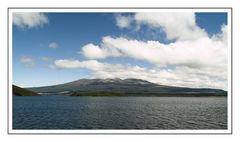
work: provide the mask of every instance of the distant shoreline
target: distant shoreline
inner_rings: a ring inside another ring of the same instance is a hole
[[[135,93],[125,93],[107,92],[86,92],[82,93],[76,92],[75,93],[67,94],[62,94],[50,93],[47,95],[40,94],[37,96],[61,96],[78,97],[87,97],[85,96],[94,97],[227,97],[227,95],[208,94],[165,94],[153,94]],[[24,96],[23,94],[22,96]],[[27,94],[26,96],[28,96]]]
[[[181,98],[181,97],[183,98],[190,97],[188,98],[193,97],[200,97],[198,98],[205,97],[210,97],[208,98],[213,97],[229,97],[227,96],[220,96],[216,95],[208,96],[193,96],[195,95],[187,96],[173,96],[175,95],[169,96],[165,96],[167,95],[161,96],[92,96],[88,95],[88,96],[87,95],[77,96],[58,95],[50,95],[42,96],[44,95],[32,96],[22,96],[12,95],[15,97],[24,97],[22,98],[27,97],[51,97],[49,96],[59,97],[98,97],[96,98],[100,97],[98,98],[103,97],[176,97]]]
[[[113,96],[120,97],[213,97],[217,96],[217,97],[221,96],[223,97],[227,97],[227,95],[223,95],[207,94],[111,94],[113,95],[109,94],[95,94],[97,95],[93,94],[82,94],[78,95],[70,95],[68,96],[77,97],[86,96],[99,97],[103,96],[104,97],[108,96],[109,97],[115,97]]]

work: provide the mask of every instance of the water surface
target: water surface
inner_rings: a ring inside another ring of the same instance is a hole
[[[13,96],[13,129],[160,129],[208,129],[227,129],[227,97],[88,97],[50,96],[21,97]]]

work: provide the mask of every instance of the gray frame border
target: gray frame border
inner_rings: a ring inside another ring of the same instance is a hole
[[[233,133],[233,83],[233,8],[231,7],[8,7],[7,10],[7,88],[7,134],[10,135],[232,135]],[[231,45],[231,95],[231,117],[230,115],[231,123],[231,132],[229,133],[11,133],[9,127],[9,77],[9,22],[10,24],[9,17],[9,10],[12,9],[226,9],[230,10],[230,14],[231,16],[227,18],[231,18],[231,41],[230,39]]]

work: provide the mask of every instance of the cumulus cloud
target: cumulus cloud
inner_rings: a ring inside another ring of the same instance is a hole
[[[99,61],[94,60],[82,61],[83,62],[76,60],[72,60],[65,59],[61,60],[56,60],[54,63],[54,65],[58,68],[86,68],[90,69],[95,70],[101,69],[103,66],[103,64],[98,62]]]
[[[222,42],[217,40],[213,40],[209,38],[202,38],[195,41],[178,41],[174,43],[168,44],[164,44],[157,41],[146,41],[130,40],[122,37],[118,38],[113,38],[109,36],[105,36],[102,41],[101,46],[94,45],[88,46],[89,45],[82,47],[82,54],[89,58],[93,58],[97,59],[109,57],[124,56],[140,60],[148,61],[149,62],[160,66],[167,65],[178,65],[201,68],[202,67],[206,67],[210,66],[213,67],[217,67],[226,66],[227,62],[227,49],[226,45]]]
[[[30,57],[29,57],[24,56],[20,58],[20,62],[26,66],[31,67],[35,65],[35,64],[34,60]]]
[[[121,56],[121,54],[117,49],[113,48],[109,48],[104,44],[103,43],[101,47],[97,46],[99,45],[95,45],[91,43],[86,45],[81,48],[83,50],[78,53],[82,54],[86,57],[92,59],[102,59],[110,56],[115,57]]]
[[[194,13],[138,13],[130,16],[126,16],[120,15],[116,16],[117,25],[121,28],[128,28],[134,25],[141,28],[142,25],[146,26],[155,30],[162,30],[168,39],[174,39],[175,41],[168,44],[150,40],[148,41],[144,41],[120,37],[104,36],[100,44],[89,43],[83,46],[79,52],[88,59],[83,61],[71,59],[65,59],[57,60],[51,65],[48,67],[55,69],[71,69],[84,68],[92,71],[92,78],[119,78],[123,79],[130,78],[135,78],[147,80],[151,82],[166,85],[189,87],[195,87],[218,88],[227,90],[227,25],[222,26],[221,32],[210,37],[209,37],[207,33],[197,25]],[[154,66],[152,68],[142,67],[129,64],[110,64],[106,62],[97,61],[97,59],[105,59],[109,57],[127,57],[135,60],[146,61]]]
[[[133,17],[127,16],[123,16],[119,14],[118,15],[117,14],[115,18],[116,20],[116,25],[120,28],[128,28],[130,25],[133,19],[131,18]]]
[[[194,13],[137,13],[131,16],[126,16],[120,15],[116,16],[116,18],[117,26],[121,28],[126,28],[130,26],[131,24],[129,23],[134,23],[138,30],[143,25],[145,25],[150,28],[156,30],[163,31],[166,35],[167,39],[172,40],[193,40],[208,36],[204,29],[202,29],[196,24],[196,20],[195,15]]]
[[[30,13],[26,12],[14,12],[13,15],[13,24],[21,28],[33,28],[43,26],[43,25],[48,23],[48,18],[45,14],[41,13],[33,12]]]
[[[216,88],[227,89],[227,84],[225,84],[227,79],[226,72],[221,72],[213,73],[212,68],[200,69],[202,70],[182,66],[175,69],[159,68],[157,67],[149,69],[144,67],[141,67],[136,65],[132,65],[112,64],[100,62],[96,60],[88,60],[84,61],[74,60],[62,59],[64,60],[56,60],[53,65],[51,65],[52,68],[69,69],[84,68],[88,69],[92,71],[92,78],[119,78],[123,79],[130,78],[134,78],[147,80],[151,82],[166,85],[176,86],[189,87],[201,87],[199,88],[207,87]]]
[[[148,80],[148,81],[162,84],[189,87],[206,87],[227,89],[227,51],[228,53],[227,44],[227,25],[223,25],[219,33],[209,37],[205,31],[197,26],[195,22],[194,15],[185,15],[185,20],[188,22],[182,22],[184,33],[190,33],[188,34],[180,35],[181,31],[176,31],[175,35],[171,35],[170,29],[175,27],[173,26],[166,27],[164,31],[168,37],[177,39],[176,41],[168,44],[162,43],[158,41],[143,41],[125,38],[123,37],[116,37],[106,36],[102,38],[102,42],[98,45],[90,43],[82,47],[81,54],[90,59],[104,59],[110,57],[127,57],[148,62],[154,65],[154,67],[150,69],[137,66],[132,66],[118,65],[118,68],[114,65],[107,65],[109,69],[115,68],[112,72],[106,68],[99,70],[95,70],[91,68],[81,66],[80,68],[87,68],[93,71],[94,77],[103,78],[138,78]],[[143,20],[137,20],[142,24],[150,24],[154,28],[160,28],[158,21],[147,22]],[[105,66],[106,62],[100,65]],[[177,22],[173,21],[171,22],[175,23]],[[190,37],[191,34],[194,37]]]
[[[48,47],[51,48],[58,48],[58,44],[56,42],[52,42],[48,44]]]
[[[227,45],[227,41],[228,37],[227,34],[228,34],[227,29],[227,25],[222,25],[221,30],[221,32],[215,35],[214,34],[212,38],[213,40],[222,41]]]

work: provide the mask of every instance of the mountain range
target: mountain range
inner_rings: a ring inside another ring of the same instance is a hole
[[[82,79],[75,81],[67,83],[57,85],[40,87],[26,88],[37,93],[41,95],[73,95],[73,94],[77,96],[86,94],[95,95],[103,94],[106,95],[113,94],[118,95],[122,94],[130,96],[171,96],[169,95],[176,96],[226,96],[227,92],[223,90],[219,89],[203,88],[191,88],[171,86],[161,85],[149,82],[145,80],[131,78],[127,79],[121,79],[115,78],[117,79]]]

